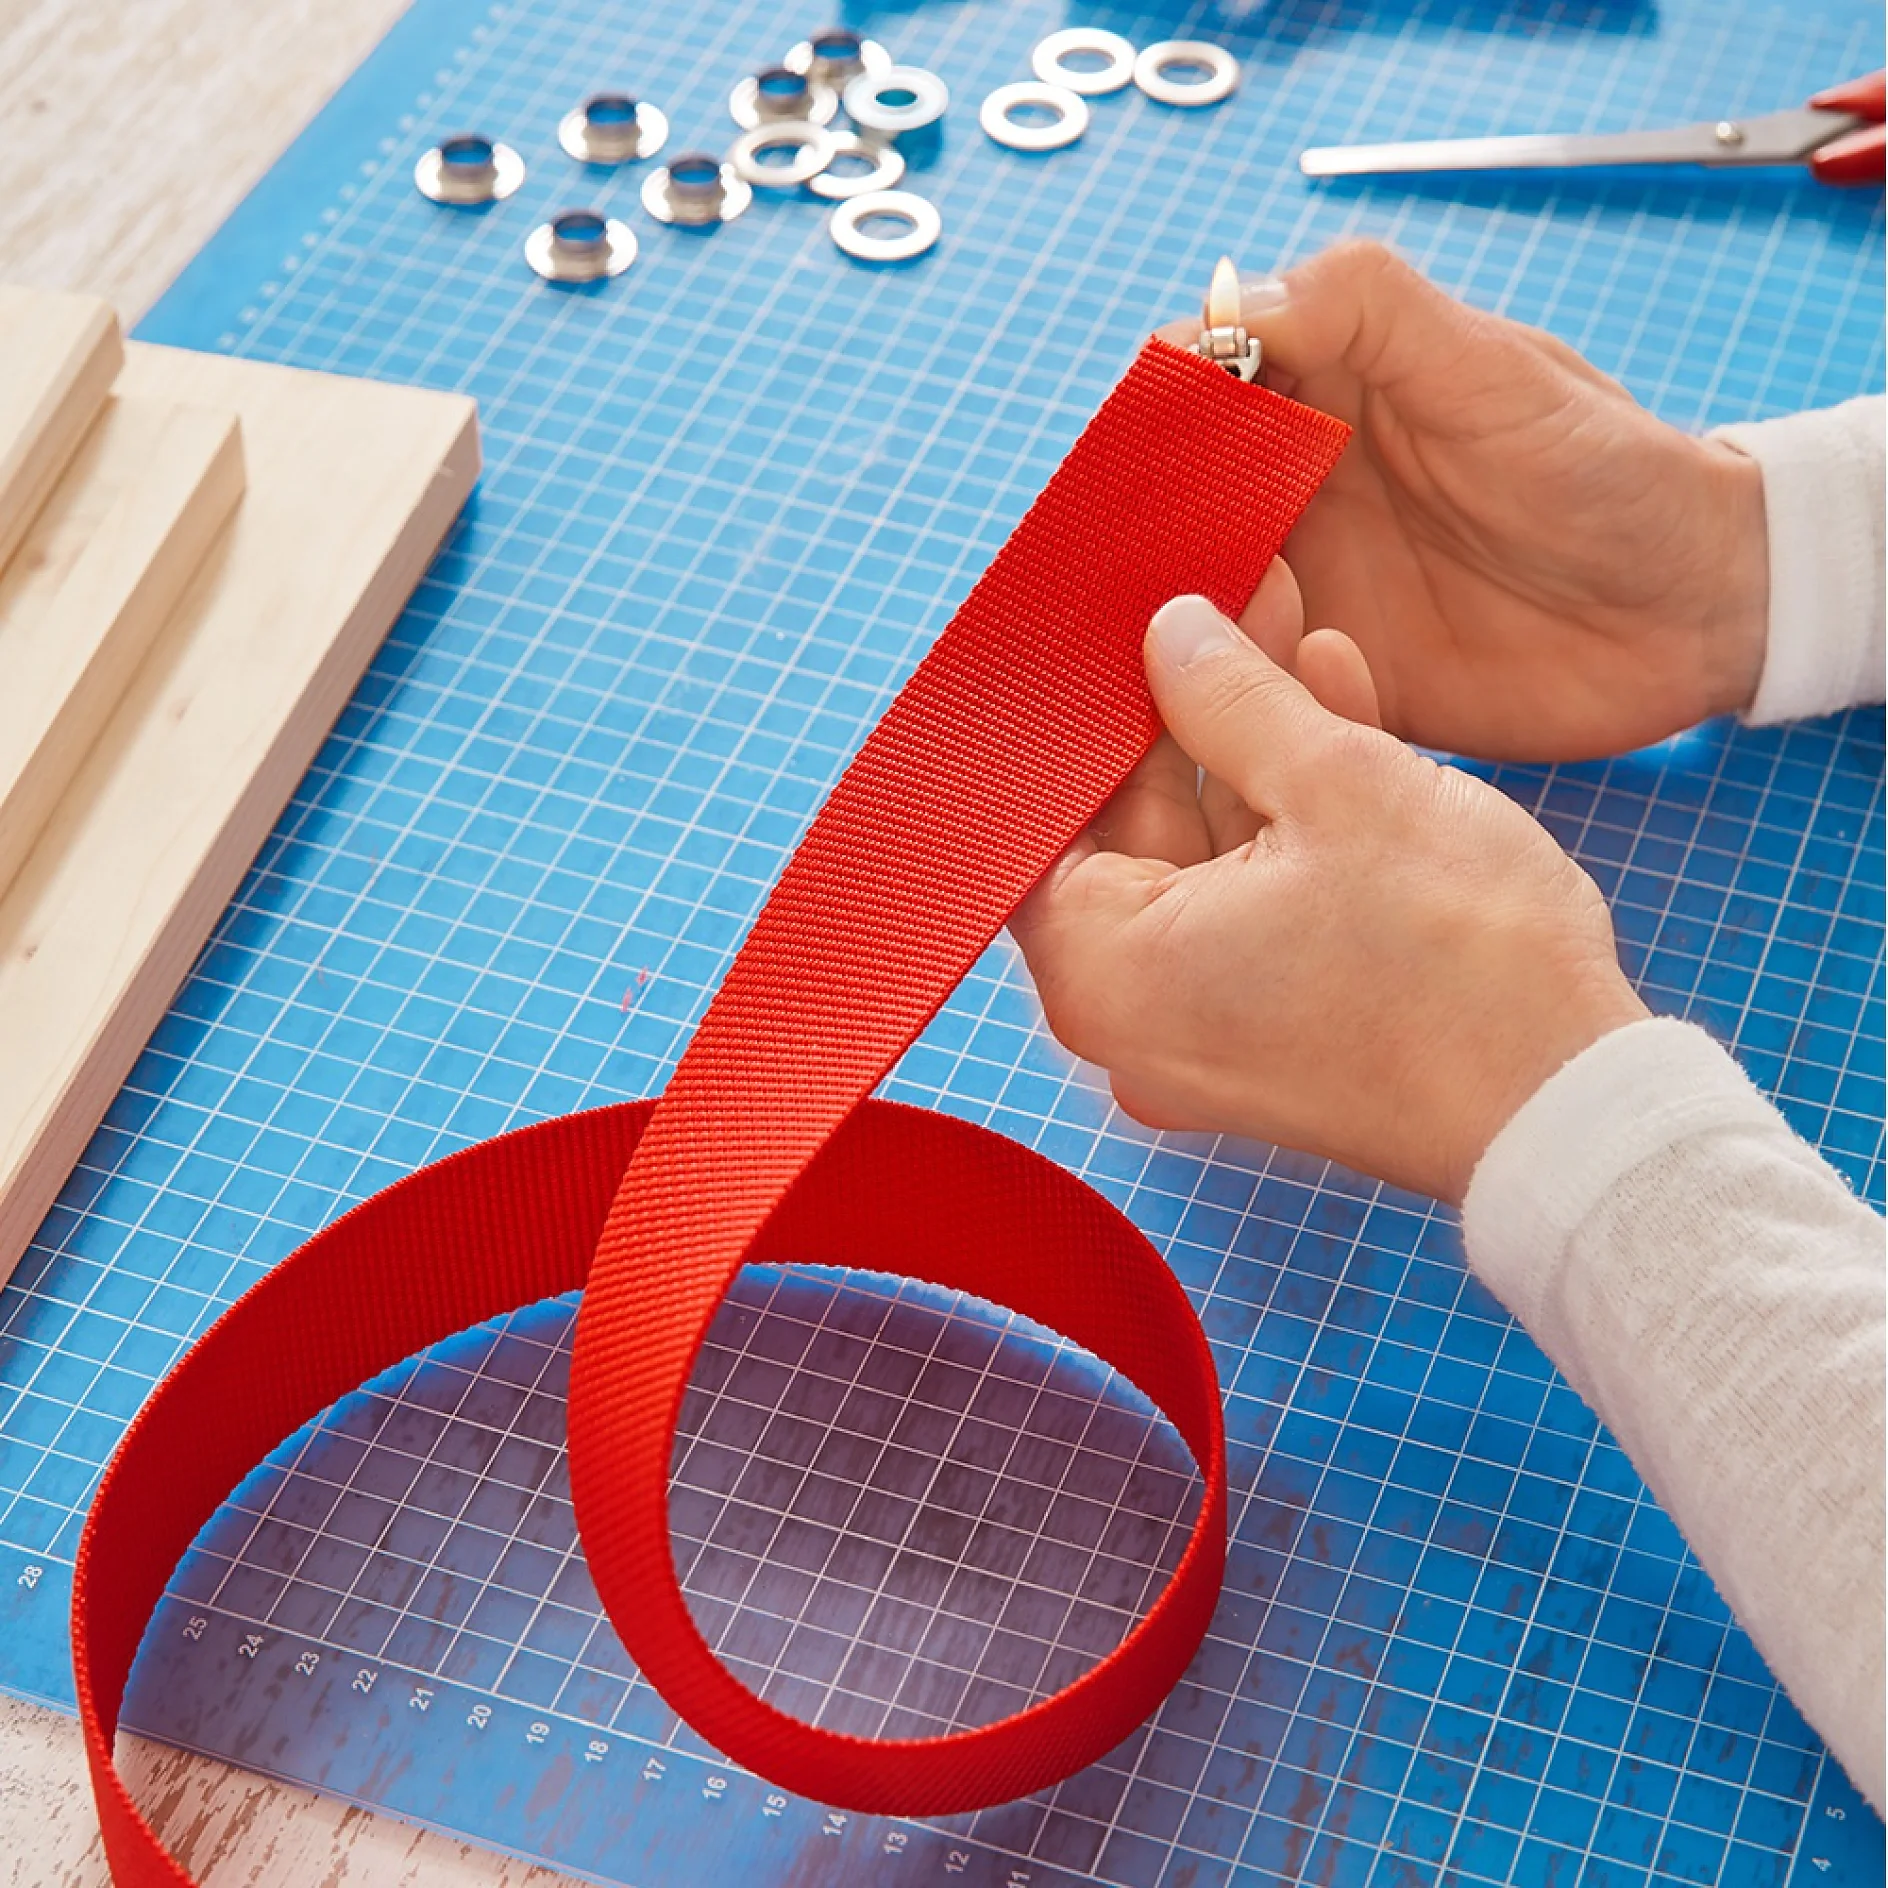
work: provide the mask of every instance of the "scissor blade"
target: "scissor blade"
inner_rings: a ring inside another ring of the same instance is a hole
[[[1821,145],[1862,123],[1856,115],[1803,108],[1749,118],[1666,129],[1602,135],[1554,134],[1479,138],[1309,149],[1300,156],[1300,169],[1306,176],[1325,177],[1402,173],[1672,164],[1761,165],[1800,162]]]

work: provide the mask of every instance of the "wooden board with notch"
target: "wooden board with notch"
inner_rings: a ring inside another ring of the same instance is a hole
[[[0,286],[0,566],[4,566],[96,416],[121,365],[123,352],[116,318],[106,304],[91,297]]]
[[[0,501],[14,505],[14,537],[31,545],[86,501],[61,480],[96,476],[114,419],[171,442],[171,493],[92,509],[170,561],[138,611],[134,572],[107,559],[83,617],[96,628],[103,610],[131,611],[133,637],[56,756],[57,794],[43,793],[11,880],[0,885],[0,1247],[0,1280],[18,1260],[260,845],[469,493],[479,467],[475,405],[468,398],[128,342],[115,381],[97,370],[117,352],[115,323],[103,331],[61,297],[69,344],[44,349],[64,375],[62,397],[34,399],[11,370],[0,376]]]
[[[139,664],[244,491],[240,424],[234,411],[112,393],[84,436],[49,498],[0,572],[0,770],[0,895],[4,894]]]

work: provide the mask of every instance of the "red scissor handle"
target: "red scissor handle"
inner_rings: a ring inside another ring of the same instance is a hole
[[[1817,181],[1838,186],[1883,182],[1888,150],[1888,132],[1884,131],[1886,73],[1880,71],[1819,92],[1810,102],[1813,109],[1857,114],[1868,122],[1819,148],[1810,158],[1810,168]]]

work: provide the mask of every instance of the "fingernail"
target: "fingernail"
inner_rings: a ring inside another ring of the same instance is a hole
[[[1178,671],[1202,659],[1234,647],[1239,637],[1235,627],[1205,598],[1194,594],[1171,599],[1151,618],[1150,635],[1163,664]]]
[[[1269,274],[1242,273],[1239,279],[1242,322],[1251,323],[1276,313],[1286,305],[1289,292],[1287,284],[1281,277]]]

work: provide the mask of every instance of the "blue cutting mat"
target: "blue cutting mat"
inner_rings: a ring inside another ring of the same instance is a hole
[[[943,244],[912,267],[876,273],[839,257],[811,205],[770,204],[705,239],[649,225],[630,174],[584,176],[555,149],[556,118],[599,84],[627,83],[671,110],[681,146],[726,141],[725,90],[818,21],[768,0],[700,0],[683,23],[599,0],[521,0],[484,12],[423,0],[146,323],[148,337],[476,392],[490,461],[479,495],[312,770],[0,1304],[0,1683],[69,1706],[64,1617],[78,1526],[99,1466],[148,1387],[222,1303],[343,1206],[425,1160],[522,1120],[658,1089],[798,829],[1155,318],[1190,308],[1220,249],[1255,267],[1358,228],[1389,236],[1454,289],[1555,329],[1683,426],[1833,401],[1882,382],[1882,200],[1764,174],[1306,186],[1288,161],[1303,143],[1484,129],[1603,128],[1784,104],[1883,59],[1873,5],[1282,0],[1224,15],[961,4],[857,15],[903,57],[939,70],[957,97],[942,154],[912,181],[943,208]],[[572,1535],[560,1443],[570,1304],[547,1304],[452,1342],[334,1410],[248,1481],[181,1570],[133,1687],[136,1725],[613,1883],[1057,1884],[1883,1882],[1882,1831],[1781,1694],[1615,1446],[1462,1267],[1451,1216],[1297,1157],[1135,1129],[1047,1039],[1011,953],[996,948],[901,1066],[890,1091],[990,1122],[1085,1174],[1162,1242],[1202,1311],[1228,1392],[1234,1533],[1225,1599],[1191,1678],[1127,1746],[1043,1799],[929,1826],[831,1815],[718,1763],[635,1678],[600,1619]],[[894,1732],[977,1720],[1059,1682],[1115,1639],[1173,1555],[1193,1492],[1173,1438],[1090,1362],[983,1308],[857,1276],[753,1273],[722,1319],[690,1400],[675,1506],[678,1551],[704,1628],[754,1684],[829,1723]],[[1500,775],[1596,872],[1652,1001],[1709,1023],[1871,1199],[1882,1185],[1881,720],[1871,711],[1781,733],[1714,728],[1614,764]],[[975,131],[974,103],[1069,16],[1149,39],[1201,29],[1245,60],[1244,89],[1206,114],[1104,99],[1083,142],[1043,160],[998,151]],[[539,285],[519,248],[544,211],[585,199],[623,210],[645,245],[629,277],[579,294]],[[470,124],[512,140],[532,166],[521,196],[484,216],[433,209],[408,181],[431,136]]]

